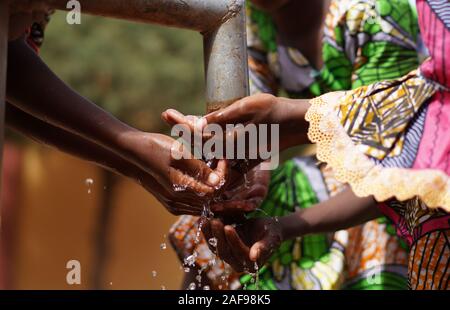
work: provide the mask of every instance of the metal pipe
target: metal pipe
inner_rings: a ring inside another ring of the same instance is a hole
[[[201,0],[78,0],[81,5],[83,14],[84,13],[147,23],[153,23],[168,26],[194,30],[201,32],[207,31],[220,25],[237,12],[243,9],[241,5],[242,1],[230,0],[213,0],[209,1]],[[68,0],[47,0],[48,4],[57,9],[66,10]]]
[[[204,50],[207,110],[211,111],[225,106],[249,94],[246,36],[245,11],[245,0],[80,0],[82,13],[85,13],[148,23],[152,23],[200,31],[204,37]],[[46,0],[50,5],[58,9],[66,10],[67,0]]]
[[[242,9],[230,19],[213,31],[204,34],[204,51],[207,111],[210,112],[224,107],[239,99],[249,95],[248,72],[247,47],[246,40],[245,1],[240,1]]]

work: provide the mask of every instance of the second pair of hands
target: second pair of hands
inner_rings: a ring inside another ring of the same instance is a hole
[[[220,211],[228,210],[232,215],[220,216],[207,220],[202,229],[206,240],[214,238],[218,241],[214,246],[207,242],[210,249],[231,266],[236,272],[255,272],[257,267],[264,264],[283,241],[283,234],[282,227],[278,219],[269,217],[265,218],[246,219],[242,213],[255,210],[261,203],[267,192],[270,175],[270,171],[261,171],[257,166],[248,173],[256,177],[248,179],[248,186],[243,186],[239,182],[229,187],[225,186],[226,200],[215,204],[213,210]],[[161,115],[168,124],[187,126],[193,133],[200,123],[203,127],[209,124],[216,124],[225,129],[227,124],[280,124],[280,150],[302,143],[306,141],[306,124],[303,120],[309,103],[295,100],[280,98],[265,94],[260,94],[239,100],[225,109],[211,113],[200,119],[193,116],[186,116],[175,110],[168,110]],[[251,163],[256,166],[260,161],[256,160]]]

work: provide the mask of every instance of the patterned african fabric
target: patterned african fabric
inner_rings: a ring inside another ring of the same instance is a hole
[[[343,289],[406,289],[407,255],[406,246],[399,242],[394,229],[384,218],[351,229],[329,234],[310,235],[284,242],[273,255],[267,264],[260,269],[258,288],[270,290]],[[342,184],[334,180],[330,171],[325,167],[319,167],[311,156],[288,161],[273,172],[267,198],[256,212],[251,216],[283,216],[303,208],[308,208],[319,202],[329,199],[330,195],[335,195],[344,188]],[[238,275],[210,251],[204,238],[200,238],[199,243],[195,242],[199,224],[196,217],[183,216],[171,227],[170,240],[181,261],[195,252],[197,252],[196,267],[204,272],[214,289],[257,289],[251,275]]]
[[[322,56],[324,64],[322,68],[314,68],[299,50],[279,43],[275,26],[269,15],[256,9],[250,3],[248,9],[248,24],[247,31],[250,61],[250,84],[252,93],[261,92],[276,94],[282,89],[292,97],[301,98],[310,98],[331,91],[352,89],[382,80],[397,78],[409,72],[418,66],[418,57],[417,53],[419,37],[416,12],[408,0],[332,0],[325,24]]]
[[[418,0],[419,23],[425,44],[431,56],[419,69],[400,79],[376,83],[353,91],[331,93],[312,100],[306,118],[310,122],[309,135],[311,141],[317,143],[317,157],[328,165],[338,180],[350,184],[356,195],[363,196],[373,195],[378,201],[385,201],[380,205],[382,212],[395,223],[397,234],[405,240],[410,247],[408,270],[408,282],[411,289],[449,289],[450,265],[450,244],[449,240],[450,220],[450,190],[449,167],[450,141],[448,131],[450,123],[450,97],[449,93],[450,69],[445,57],[450,52],[450,2],[443,0]]]
[[[342,0],[332,2],[326,20],[323,54],[324,66],[321,71],[315,70],[299,50],[278,44],[274,25],[269,15],[258,10],[248,3],[247,29],[249,52],[250,84],[252,93],[264,92],[276,94],[280,90],[287,91],[291,97],[310,97],[328,90],[350,88],[380,80],[399,77],[417,67],[418,61],[416,46],[418,25],[415,13],[407,0],[391,1]],[[407,273],[407,248],[395,235],[395,230],[386,219],[380,219],[350,230],[328,235],[306,236],[295,241],[284,243],[272,258],[271,263],[260,269],[260,287],[267,289],[405,289]],[[317,161],[312,158],[289,161],[273,174],[269,194],[261,207],[266,216],[278,216],[287,214],[327,199],[340,191],[343,185],[334,178],[332,171],[324,167],[318,167]],[[172,243],[181,260],[195,252],[200,252],[197,267],[204,270],[210,281],[225,288],[226,281],[217,281],[225,274],[233,278],[232,287],[252,289],[251,276],[243,276],[238,284],[230,267],[222,263],[222,273],[216,265],[212,273],[205,265],[212,255],[203,239],[196,248],[194,244],[198,219],[186,216],[172,227]]]

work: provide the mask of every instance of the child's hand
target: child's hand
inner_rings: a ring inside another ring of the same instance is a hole
[[[282,241],[282,231],[280,223],[276,219],[270,218],[259,218],[249,220],[235,227],[231,225],[225,225],[220,219],[214,219],[205,223],[202,230],[207,241],[213,238],[217,238],[217,248],[214,247],[208,242],[210,249],[231,266],[236,272],[255,272],[255,262],[260,266],[266,263],[274,251],[278,248]]]
[[[247,97],[240,100],[223,109],[211,113],[201,118],[197,118],[190,116],[185,116],[176,110],[170,109],[163,113],[162,117],[168,124],[173,125],[179,124],[189,128],[193,133],[195,129],[204,131],[203,136],[204,140],[211,138],[211,134],[204,130],[209,124],[218,124],[223,130],[223,135],[222,139],[223,149],[226,150],[227,146],[226,139],[235,137],[235,141],[241,137],[246,141],[245,145],[246,149],[245,151],[246,157],[250,154],[256,152],[257,158],[246,158],[253,160],[248,162],[250,168],[259,164],[262,160],[259,155],[259,149],[262,144],[267,144],[272,149],[272,138],[267,141],[263,141],[258,139],[257,143],[249,143],[246,132],[243,128],[236,127],[231,129],[226,126],[241,124],[245,126],[249,124],[262,125],[268,125],[266,128],[270,129],[272,124],[279,124],[279,138],[278,136],[279,151],[303,143],[307,143],[307,124],[304,117],[309,106],[309,102],[304,100],[294,100],[276,97],[268,94],[259,94],[253,96]],[[231,166],[243,166],[239,161],[235,161]],[[233,158],[226,158],[230,160],[238,158],[235,153]],[[258,149],[249,149],[250,144]]]
[[[183,203],[186,195],[195,194],[200,202],[212,196],[222,186],[225,181],[226,171],[226,161],[218,161],[217,167],[213,170],[204,162],[193,158],[185,160],[186,156],[178,160],[172,156],[184,154],[184,149],[177,149],[183,145],[176,144],[174,139],[165,135],[139,132],[134,132],[122,137],[122,143],[132,154],[131,160],[145,171],[151,174],[162,186],[166,191],[176,195],[178,202]]]
[[[229,181],[224,186],[224,191],[219,202],[212,203],[210,206],[211,211],[216,215],[232,217],[244,213],[252,212],[259,207],[267,194],[270,180],[270,171],[260,169],[257,167],[249,171],[245,179],[241,175],[237,176],[233,176],[234,171],[230,171]]]

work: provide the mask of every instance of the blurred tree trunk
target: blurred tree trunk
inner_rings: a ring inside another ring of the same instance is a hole
[[[14,266],[13,262],[14,240],[14,236],[16,232],[14,229],[16,220],[19,212],[18,208],[19,206],[21,172],[22,164],[22,153],[19,147],[12,143],[5,142],[4,146],[2,178],[1,203],[1,208],[0,221],[1,219],[0,230],[1,235],[0,242],[0,289],[12,289],[14,285],[13,280],[13,276]]]
[[[114,190],[118,180],[118,176],[109,171],[102,169],[103,188],[102,195],[102,199],[100,203],[98,217],[94,239],[94,258],[92,280],[92,289],[103,289],[105,284],[103,274],[104,273],[110,250],[110,235],[111,221],[114,210]]]

